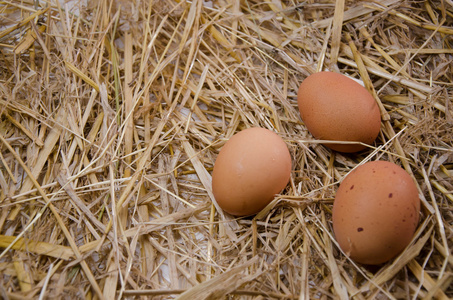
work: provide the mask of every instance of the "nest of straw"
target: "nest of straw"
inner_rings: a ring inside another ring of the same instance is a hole
[[[451,0],[435,1],[384,0],[380,1],[254,1],[250,0],[188,1],[60,1],[0,0],[0,293],[4,299],[173,299],[417,299],[447,299],[453,297],[453,239],[452,64],[453,4]],[[422,205],[421,220],[412,243],[399,257],[375,269],[353,263],[339,249],[332,234],[331,207],[340,180],[360,162],[381,159],[392,161],[404,167],[418,183]],[[233,218],[217,208],[211,190],[211,171],[220,148],[234,133],[255,125],[275,131],[286,141],[294,162],[289,186],[262,212],[248,218]],[[374,145],[359,153],[347,155],[328,150],[311,137],[299,116],[296,95],[299,84],[308,75],[321,70],[337,71],[363,82],[382,107],[382,130]]]

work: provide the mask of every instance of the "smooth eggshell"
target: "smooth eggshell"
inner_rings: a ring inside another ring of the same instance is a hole
[[[397,165],[386,161],[375,161],[363,164],[347,175],[338,188],[334,202],[332,216],[335,237],[341,248],[352,259],[360,263],[374,265],[383,263],[393,258],[402,252],[412,239],[419,220],[420,202],[416,186],[411,176],[403,169]]]
[[[344,75],[332,72],[319,72],[311,75],[304,80],[301,84],[298,91],[298,105],[301,117],[310,133],[318,140],[363,142],[365,144],[372,144],[379,134],[381,122],[379,107],[370,93],[362,86],[358,83]],[[325,143],[325,146],[337,151],[344,152],[356,152],[365,149],[366,146],[361,144],[351,144]]]
[[[275,132],[262,128],[248,128],[232,136],[222,148],[215,162],[212,177],[212,187],[216,201],[223,210],[233,215],[244,216],[257,213],[273,200],[274,196],[282,191],[289,181],[291,169],[291,157],[285,142]]]

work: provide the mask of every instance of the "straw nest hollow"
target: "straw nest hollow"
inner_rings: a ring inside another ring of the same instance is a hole
[[[396,0],[366,1],[227,0],[211,1],[6,0],[0,3],[0,294],[4,299],[335,299],[448,299],[453,297],[453,180],[452,116],[453,2]],[[414,239],[399,257],[373,269],[353,262],[339,249],[333,235],[331,220],[332,203],[339,183],[358,163],[381,159],[400,164],[417,182],[423,209]],[[277,132],[289,147],[293,164],[290,182],[268,207],[253,217],[235,218],[219,210],[212,195],[211,173],[218,151],[233,134],[254,125]],[[339,72],[364,83],[381,107],[382,129],[375,143],[358,154],[343,154],[328,150],[312,137],[299,117],[296,92],[304,77],[323,69]]]

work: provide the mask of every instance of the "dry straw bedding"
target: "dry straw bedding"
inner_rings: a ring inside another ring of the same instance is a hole
[[[122,1],[94,0],[86,1],[0,0],[0,293],[5,299],[50,298],[83,299],[312,299],[447,299],[453,297],[453,188],[452,117],[453,1],[390,0],[366,1],[225,0],[221,1]],[[378,159],[392,161],[404,167],[417,181],[422,202],[421,222],[412,243],[399,257],[376,269],[352,263],[339,249],[333,237],[331,221],[332,202],[339,183],[358,163]],[[289,146],[293,162],[290,184],[266,209],[254,217],[235,218],[225,214],[216,206],[211,189],[211,171],[220,148],[234,133],[254,125],[276,131]],[[299,116],[296,95],[299,84],[308,75],[321,70],[337,71],[363,82],[381,106],[382,130],[375,144],[360,153],[347,155],[330,151],[311,137]]]

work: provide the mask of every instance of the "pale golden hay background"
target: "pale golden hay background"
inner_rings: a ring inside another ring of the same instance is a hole
[[[406,1],[402,0],[362,1],[229,0],[219,1],[62,1],[0,0],[0,247],[0,293],[5,299],[47,298],[86,299],[144,298],[215,299],[413,299],[452,298],[453,240],[452,66],[453,1]],[[361,161],[384,159],[400,164],[417,180],[424,209],[415,239],[402,255],[377,269],[351,263],[339,250],[332,236],[331,207],[340,180]],[[236,219],[222,213],[213,202],[210,173],[220,148],[234,133],[255,125],[276,131],[286,142],[294,159],[290,184],[266,210],[254,217]],[[348,155],[333,152],[313,140],[298,115],[296,95],[298,85],[306,76],[320,70],[337,71],[364,82],[382,106],[382,130],[375,144],[361,153]]]

